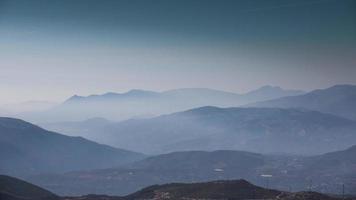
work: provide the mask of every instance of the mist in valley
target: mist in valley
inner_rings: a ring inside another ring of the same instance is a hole
[[[131,0],[26,0],[0,0],[0,200],[149,200],[226,199],[243,200],[247,199],[296,200],[351,200],[356,198],[356,0],[194,0]]]

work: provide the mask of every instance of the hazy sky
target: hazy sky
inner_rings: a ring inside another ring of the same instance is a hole
[[[268,84],[284,87],[309,90],[343,83],[356,84],[356,0],[220,0],[96,0],[40,0],[36,1],[0,0],[0,103],[17,102],[29,100],[43,100],[60,101],[74,94],[85,95],[110,91],[121,92],[134,88],[153,90],[162,90],[187,87],[205,87],[237,92],[242,92]]]

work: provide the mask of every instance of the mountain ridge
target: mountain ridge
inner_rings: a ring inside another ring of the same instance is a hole
[[[314,90],[305,94],[287,97],[283,97],[275,99],[264,101],[259,102],[246,105],[246,107],[266,107],[295,108],[305,108],[310,110],[314,110],[322,112],[336,115],[353,120],[356,120],[356,85],[350,85],[344,84],[342,85],[337,85],[327,88]]]
[[[329,114],[306,110],[277,108],[245,108],[235,107],[223,108],[207,106],[146,119],[133,119],[99,126],[96,131],[94,126],[91,133],[84,133],[90,136],[99,130],[102,134],[97,138],[90,138],[110,145],[123,147],[126,149],[149,153],[164,153],[176,151],[193,150],[217,150],[221,149],[234,150],[245,150],[249,151],[277,153],[279,149],[273,149],[276,145],[280,145],[279,151],[291,153],[322,153],[328,150],[340,150],[352,144],[351,143],[356,136],[355,132],[356,122],[348,119]]]
[[[159,92],[135,89],[127,92],[121,93],[110,92],[102,94],[83,96],[74,95],[62,103],[51,109],[43,112],[33,113],[27,113],[20,117],[27,120],[44,123],[63,121],[79,121],[91,118],[98,117],[106,118],[110,120],[117,121],[144,116],[156,116],[209,105],[214,106],[225,107],[238,106],[258,101],[271,99],[277,97],[295,95],[303,93],[302,91],[294,90],[287,90],[277,87],[266,86],[253,91],[241,94],[206,88],[188,88],[176,89]]]

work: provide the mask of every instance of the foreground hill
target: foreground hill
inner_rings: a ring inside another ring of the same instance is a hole
[[[204,152],[200,151],[186,152],[178,152],[150,157],[122,167],[103,170],[82,171],[60,174],[44,175],[31,177],[27,180],[62,195],[81,195],[90,193],[116,195],[123,195],[131,193],[141,188],[155,184],[162,184],[174,182],[197,182],[217,180],[239,179],[243,178],[256,184],[265,186],[267,180],[260,175],[267,174],[273,177],[268,179],[270,187],[287,191],[291,189],[295,191],[308,190],[312,181],[312,189],[318,191],[326,193],[334,193],[339,194],[342,188],[340,183],[346,184],[345,193],[355,194],[356,188],[355,180],[356,168],[355,169],[356,145],[346,150],[315,156],[308,157],[292,156],[278,156],[266,155],[237,151],[224,151]]]
[[[276,99],[251,104],[248,106],[257,107],[269,107],[292,108],[304,108],[332,114],[347,118],[349,119],[356,120],[356,86],[352,85],[337,85],[332,87],[324,89],[316,90],[310,92],[305,94],[294,96],[287,97],[283,97]]]
[[[275,198],[282,193],[281,192],[274,190],[265,189],[260,187],[255,186],[244,180],[233,180],[229,181],[214,181],[212,182],[200,183],[180,184],[178,183],[162,185],[152,186],[144,189],[133,194],[127,196],[126,199],[234,199],[238,200],[249,199],[270,199]]]
[[[75,95],[56,107],[45,112],[37,113],[28,113],[20,118],[30,119],[37,122],[79,121],[97,117],[105,118],[116,121],[120,120],[124,120],[135,117],[140,117],[155,116],[190,109],[197,107],[212,105],[213,106],[227,107],[243,105],[249,103],[271,99],[285,96],[296,95],[303,93],[302,91],[292,90],[285,90],[278,87],[265,86],[261,88],[245,94],[240,94],[204,88],[189,88],[170,90],[162,92],[158,92],[141,90],[131,90],[125,93],[106,93],[101,95],[79,96]]]
[[[129,120],[117,123],[111,123],[105,122],[100,125],[92,126],[90,130],[86,127],[76,126],[76,132],[81,131],[91,139],[106,144],[136,151],[153,154],[177,151],[196,150],[205,150],[209,151],[222,149],[237,150],[272,153],[278,152],[302,154],[315,154],[344,149],[354,144],[356,140],[356,122],[343,118],[314,111],[291,109],[269,108],[221,108],[208,106],[148,119],[137,119]]]
[[[26,200],[24,199],[31,200],[57,200],[60,198],[59,197],[52,193],[46,190],[34,185],[18,179],[9,176],[1,175],[0,176],[0,199],[3,200]]]
[[[71,137],[48,131],[34,125],[18,119],[0,117],[0,156],[2,161],[0,163],[0,173],[19,175],[53,172],[60,172],[72,170],[77,170],[103,168],[113,167],[136,160],[143,157],[143,155],[136,153],[103,145],[78,137]]]
[[[160,185],[155,185],[148,187],[129,195],[120,197],[119,196],[91,195],[76,197],[58,197],[49,192],[31,184],[9,177],[5,177],[0,176],[0,194],[1,200],[72,200],[132,200],[147,199],[156,200],[169,199],[174,200],[201,199],[221,200],[226,199],[237,200],[252,199],[291,200],[337,200],[342,198],[333,198],[329,196],[314,192],[308,192],[290,193],[258,187],[244,180],[217,181],[185,184],[183,183],[175,183]]]

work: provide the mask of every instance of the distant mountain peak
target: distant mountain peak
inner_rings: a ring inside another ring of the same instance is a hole
[[[69,101],[82,100],[80,99],[86,98],[84,96],[80,96],[75,94],[75,95],[72,96],[66,100],[66,102]]]
[[[255,90],[253,90],[247,93],[248,94],[263,92],[287,92],[301,94],[305,92],[301,90],[289,89],[285,89],[279,86],[265,85]]]
[[[281,87],[277,86],[267,85],[265,85],[256,90],[263,89],[274,89],[283,90]]]
[[[158,94],[157,92],[146,90],[136,89],[132,89],[125,93],[124,94],[132,96],[148,95],[154,95]]]
[[[141,93],[152,92],[152,91],[137,89],[132,89],[127,92],[126,93],[126,94],[130,94]]]
[[[217,93],[221,94],[238,95],[237,93],[230,92],[222,90],[213,89],[209,88],[179,88],[177,89],[173,89],[162,92],[162,93],[167,94],[195,94],[199,95],[201,93],[213,93],[217,94]]]
[[[129,95],[142,94],[152,92],[150,91],[143,90],[137,89],[133,89],[129,90],[126,92],[119,93],[115,92],[108,92],[101,95],[95,95],[98,96],[120,96]]]
[[[99,117],[93,117],[95,118],[90,118],[83,121],[85,123],[110,123],[111,121],[105,118]]]
[[[222,108],[214,106],[204,106],[202,107],[195,108],[185,111],[183,111],[183,113],[185,112],[189,113],[188,112],[194,113],[209,112],[211,112],[221,111],[227,108]]]
[[[151,95],[158,94],[157,92],[145,90],[135,89],[133,89],[123,93],[109,92],[102,94],[95,94],[87,96],[84,96],[74,95],[67,100],[66,99],[67,103],[69,101],[83,100],[88,99],[101,99],[106,98],[125,97],[129,97],[133,96],[138,97],[146,95]]]

